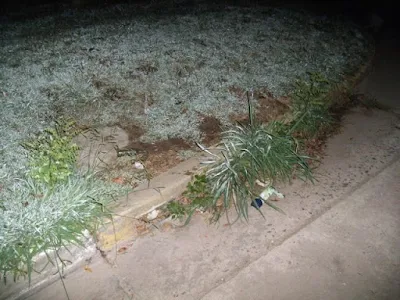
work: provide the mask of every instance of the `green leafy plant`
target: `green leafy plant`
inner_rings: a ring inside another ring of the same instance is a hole
[[[188,218],[187,219],[186,224],[188,223],[196,210],[204,211],[211,207],[213,203],[213,197],[208,179],[205,174],[199,174],[195,175],[192,181],[188,183],[187,187],[183,195],[185,197],[190,201],[187,207]]]
[[[173,220],[174,219],[179,219],[183,218],[186,214],[186,207],[181,203],[177,201],[172,201],[168,203],[166,208],[167,210],[170,214]]]
[[[318,73],[309,73],[309,81],[301,80],[297,81],[294,93],[292,95],[293,102],[292,103],[292,111],[293,119],[289,133],[299,132],[307,136],[314,136],[322,127],[330,125],[333,120],[329,112],[329,107],[331,103],[329,100],[328,94],[331,88],[331,84],[325,77]]]
[[[46,129],[41,134],[22,144],[25,149],[28,150],[30,171],[29,172],[29,176],[36,181],[42,183],[52,186],[59,182],[66,181],[69,176],[73,173],[76,163],[78,148],[76,144],[72,143],[72,139],[81,132],[74,121],[65,119],[61,119],[56,122],[55,127]]]

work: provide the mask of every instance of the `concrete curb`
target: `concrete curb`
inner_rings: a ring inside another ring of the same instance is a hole
[[[99,230],[98,237],[98,246],[104,251],[110,251],[118,242],[131,239],[135,232],[135,223],[137,223],[137,219],[141,217],[181,195],[190,181],[193,175],[201,169],[200,163],[201,159],[197,156],[183,162],[164,173],[151,180],[149,185],[146,181],[140,185],[124,199],[121,199],[114,208],[115,216],[112,223],[108,222]]]
[[[18,280],[15,282],[7,282],[6,289],[0,289],[0,300],[11,300],[24,299],[29,296],[51,284],[60,278],[57,272],[57,266],[49,264],[47,262],[46,256],[43,254],[37,257],[35,267],[36,270],[41,270],[41,274],[35,273],[32,274],[31,285],[28,286],[28,280]],[[64,276],[74,271],[85,264],[85,262],[90,260],[96,253],[96,243],[92,237],[88,236],[83,243],[85,247],[72,246],[67,249],[63,249],[59,252],[59,256],[68,264],[64,268]],[[51,257],[54,252],[50,252],[49,254]],[[63,268],[60,264],[58,268]]]

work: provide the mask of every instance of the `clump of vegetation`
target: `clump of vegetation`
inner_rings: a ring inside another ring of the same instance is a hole
[[[239,124],[223,133],[222,141],[218,147],[222,150],[220,155],[214,155],[212,163],[205,173],[194,177],[193,181],[189,183],[187,189],[182,195],[190,200],[187,206],[179,205],[181,215],[188,214],[187,224],[196,209],[206,210],[210,209],[214,216],[214,221],[219,219],[221,212],[221,207],[226,210],[234,206],[239,216],[248,219],[248,207],[255,198],[259,197],[260,184],[267,183],[267,189],[272,187],[272,183],[278,180],[283,181],[290,181],[295,174],[305,180],[313,180],[312,174],[307,162],[309,157],[299,153],[298,142],[291,134],[294,126],[301,124],[296,118],[292,121],[294,125],[286,124],[276,121],[265,124],[258,123],[255,119],[255,112],[248,96],[248,105],[249,125],[243,125]],[[176,204],[171,204],[168,208],[172,214],[177,208]],[[267,199],[261,199],[275,209],[280,210]],[[306,112],[313,109],[314,102],[311,100]],[[298,118],[304,118],[300,114]],[[319,105],[319,101],[314,101]]]
[[[268,124],[258,124],[254,118],[254,113],[251,104],[249,100],[249,118],[250,122],[247,126],[239,125],[232,129],[224,132],[221,144],[221,157],[207,170],[206,175],[211,187],[210,191],[213,196],[213,205],[216,205],[218,199],[223,199],[223,207],[227,209],[232,206],[234,206],[239,216],[248,219],[248,208],[251,200],[257,197],[257,189],[258,182],[273,182],[277,180],[289,181],[296,172],[300,177],[306,179],[312,179],[311,171],[306,161],[308,157],[298,153],[297,142],[290,134],[283,131],[287,127],[278,122],[272,122]],[[262,199],[269,205],[268,199]]]
[[[34,258],[41,253],[46,253],[48,259],[53,265],[58,264],[57,260],[62,261],[58,256],[54,257],[51,253],[57,254],[62,247],[67,247],[72,244],[83,245],[83,232],[88,229],[92,234],[104,217],[111,217],[106,207],[114,197],[120,193],[119,187],[106,185],[90,175],[71,175],[64,182],[55,184],[51,186],[28,179],[22,183],[18,189],[10,190],[3,194],[6,198],[0,206],[0,251],[0,270],[5,280],[11,273],[15,281],[20,276],[27,276],[30,282],[32,272],[41,272],[35,269],[35,263]]]
[[[209,166],[204,174],[196,176],[188,186],[184,194],[189,204],[175,203],[169,207],[171,214],[179,208],[179,216],[188,215],[187,223],[196,209],[210,210],[216,220],[221,216],[221,209],[226,210],[234,206],[239,216],[248,219],[248,208],[251,204],[261,212],[255,201],[262,201],[276,210],[281,211],[259,190],[271,191],[283,197],[279,192],[274,189],[273,183],[279,181],[287,182],[294,178],[313,181],[312,170],[309,163],[315,159],[303,153],[311,151],[304,148],[309,142],[319,138],[326,138],[326,132],[330,132],[335,122],[332,109],[338,101],[351,101],[335,98],[343,94],[348,94],[348,87],[344,85],[342,89],[328,80],[319,73],[309,73],[307,80],[298,80],[291,98],[291,119],[284,121],[273,121],[266,124],[259,124],[255,118],[255,113],[252,104],[248,96],[248,112],[249,124],[245,125],[239,124],[224,132],[219,147],[221,151],[219,155],[215,155],[199,144],[202,149],[212,156],[208,162]]]
[[[166,208],[173,220],[174,219],[179,219],[183,218],[186,214],[187,213],[187,209],[185,205],[178,201],[172,201],[167,204]]]
[[[327,97],[332,86],[327,79],[318,73],[309,73],[309,81],[298,81],[292,99],[292,120],[287,123],[273,121],[266,124],[259,124],[255,118],[255,112],[248,96],[248,105],[249,125],[238,124],[233,128],[224,132],[220,145],[221,153],[213,162],[206,172],[202,182],[208,182],[200,187],[202,192],[208,194],[203,200],[209,207],[214,208],[213,213],[219,218],[219,211],[215,210],[218,201],[222,200],[223,208],[226,210],[234,206],[239,216],[248,219],[248,208],[255,198],[259,198],[260,183],[268,183],[263,186],[272,187],[272,183],[278,181],[289,181],[295,176],[304,180],[313,180],[312,172],[308,164],[310,157],[300,153],[299,142],[294,136],[299,136],[303,138],[312,138],[323,128],[331,125],[333,119],[330,114],[329,110],[331,103]],[[266,199],[261,200],[279,211],[278,208]],[[258,210],[258,206],[254,205]]]
[[[211,208],[213,204],[213,195],[211,194],[210,185],[207,178],[205,174],[196,174],[193,178],[188,184],[186,190],[182,193],[182,198],[177,201],[173,201],[169,203],[166,208],[169,213],[173,219],[180,219],[186,216],[187,217],[186,224],[188,224],[191,218],[196,211],[205,211]],[[214,209],[213,212],[217,212]]]
[[[204,211],[208,209],[213,203],[213,195],[211,194],[210,185],[208,179],[205,174],[198,174],[200,175],[195,175],[193,180],[188,184],[187,188],[183,194],[183,195],[189,202],[187,209],[188,218],[186,224],[188,223],[196,210]]]
[[[43,183],[50,187],[55,185],[57,183],[66,181],[68,178],[75,170],[77,155],[79,148],[75,143],[72,143],[72,139],[82,131],[77,126],[74,120],[61,119],[56,122],[54,127],[45,129],[42,133],[22,144],[25,149],[28,150],[29,162],[29,171],[28,176],[39,183]]]
[[[293,119],[289,134],[290,133],[298,132],[305,136],[310,137],[314,136],[319,130],[332,124],[333,120],[332,116],[330,115],[329,108],[331,103],[327,97],[331,88],[331,84],[325,77],[318,73],[309,73],[309,80],[298,80],[294,91],[292,95],[292,115]]]
[[[59,250],[72,244],[83,245],[84,231],[95,233],[97,227],[103,219],[112,217],[106,206],[123,191],[119,185],[106,184],[98,179],[89,171],[85,173],[78,172],[76,165],[76,159],[78,147],[71,141],[80,131],[73,120],[59,120],[54,127],[48,129],[22,145],[28,151],[29,161],[29,170],[26,177],[10,187],[4,188],[0,191],[0,254],[0,271],[3,275],[4,281],[11,273],[15,281],[20,276],[27,276],[30,283],[32,272],[41,272],[35,269],[35,257],[40,254],[45,253],[49,263],[59,267],[59,263],[65,264],[58,254]]]

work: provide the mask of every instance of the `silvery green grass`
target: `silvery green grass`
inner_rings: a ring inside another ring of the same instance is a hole
[[[3,194],[3,200],[0,205],[0,225],[2,229],[0,236],[0,269],[4,276],[4,280],[10,277],[16,279],[21,276],[26,277],[30,280],[33,272],[41,270],[35,270],[35,255],[45,252],[51,263],[60,263],[59,259],[55,259],[49,251],[57,251],[72,244],[82,245],[83,232],[87,230],[94,234],[97,225],[104,221],[104,217],[112,217],[107,209],[111,201],[122,192],[118,187],[104,184],[91,175],[85,175],[74,174],[64,182],[58,183],[51,187],[46,184],[41,184],[29,179],[14,185],[14,189],[8,189]]]
[[[31,134],[46,129],[55,118],[67,114],[82,124],[92,126],[110,125],[128,120],[147,129],[143,139],[147,141],[177,137],[199,140],[200,136],[198,125],[200,119],[199,114],[214,115],[227,125],[230,113],[246,113],[247,105],[230,93],[228,88],[235,86],[245,91],[267,88],[276,96],[285,95],[291,91],[294,81],[310,71],[320,72],[330,80],[340,79],[341,75],[362,63],[372,48],[358,29],[345,21],[280,9],[262,9],[228,8],[221,11],[198,7],[194,10],[181,11],[178,16],[150,10],[142,11],[132,6],[116,6],[103,12],[92,10],[81,12],[70,10],[61,14],[31,21],[0,24],[0,32],[3,42],[0,46],[0,99],[1,103],[0,118],[1,147],[0,178],[8,182],[26,172],[25,155],[19,144]],[[144,114],[145,101],[149,105]]]
[[[30,283],[32,273],[41,271],[35,269],[35,257],[44,252],[49,262],[58,266],[63,261],[57,254],[59,250],[72,244],[82,245],[84,241],[83,236],[84,230],[95,235],[97,226],[106,218],[112,218],[108,205],[123,192],[121,188],[111,184],[106,184],[98,179],[89,171],[82,173],[76,168],[76,162],[78,147],[72,141],[73,136],[77,135],[80,131],[71,120],[60,119],[55,123],[54,127],[45,129],[42,133],[37,135],[21,145],[28,151],[29,165],[29,171],[24,179],[16,181],[12,186],[4,188],[0,202],[0,225],[2,229],[0,233],[0,270],[5,281],[11,274],[15,281],[20,276],[28,277]],[[51,252],[56,256],[52,257]]]
[[[149,7],[141,11],[138,7],[119,5],[105,11],[88,10],[80,12],[72,10],[37,20],[0,24],[0,33],[3,41],[0,46],[0,169],[1,199],[0,222],[3,229],[0,233],[1,267],[6,271],[20,262],[28,264],[34,253],[49,246],[57,247],[61,238],[83,229],[86,217],[92,213],[95,217],[102,205],[96,204],[108,201],[115,190],[97,184],[93,178],[85,179],[83,175],[71,174],[66,182],[49,187],[31,183],[28,151],[20,146],[35,134],[53,126],[55,121],[61,117],[70,117],[82,125],[94,127],[119,123],[124,120],[141,125],[147,133],[141,138],[146,141],[176,137],[197,140],[201,137],[198,127],[200,114],[212,115],[228,126],[229,114],[246,112],[248,106],[229,92],[230,86],[246,90],[267,88],[276,96],[286,95],[291,92],[295,80],[305,76],[307,71],[319,72],[330,80],[336,81],[363,62],[373,47],[355,26],[341,19],[331,19],[288,10],[260,8],[256,9],[228,7],[222,11],[200,6],[195,9],[181,9],[179,16]],[[255,138],[268,138],[267,131],[261,128],[253,133]],[[290,142],[280,139],[268,140],[278,146]],[[33,189],[42,189],[43,198],[34,197]],[[226,144],[227,151],[233,151],[235,145]],[[20,239],[24,237],[27,246],[20,247]],[[238,138],[234,143],[249,143]],[[238,137],[243,130],[235,127]]]

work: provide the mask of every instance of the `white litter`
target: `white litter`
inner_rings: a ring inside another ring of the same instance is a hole
[[[160,211],[156,209],[157,210],[154,210],[147,214],[147,220],[151,221],[152,220],[156,219]]]
[[[135,168],[138,169],[143,170],[144,169],[144,165],[143,164],[139,162],[135,162],[134,165]]]
[[[260,195],[260,198],[264,199],[262,200],[267,200],[273,195],[275,195],[277,198],[282,199],[284,198],[284,195],[280,193],[275,189],[271,186],[270,186],[264,190],[263,191]]]

